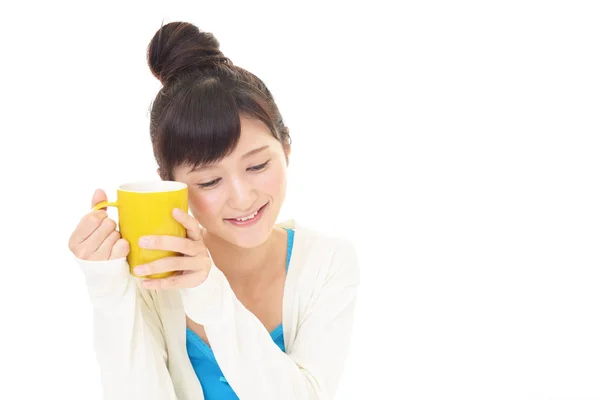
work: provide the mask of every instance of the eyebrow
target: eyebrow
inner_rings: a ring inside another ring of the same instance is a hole
[[[260,152],[270,147],[269,145],[265,145],[258,148],[256,148],[244,154],[241,158],[243,159]],[[208,165],[200,165],[194,168],[187,173],[188,174],[202,170],[213,168],[216,166],[214,164],[210,164]]]

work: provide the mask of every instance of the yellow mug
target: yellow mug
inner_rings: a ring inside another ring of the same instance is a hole
[[[171,251],[142,249],[138,244],[140,237],[148,235],[164,235],[186,237],[186,229],[172,217],[173,208],[178,208],[188,213],[188,186],[184,183],[173,181],[157,181],[136,182],[123,184],[117,188],[117,202],[104,201],[95,205],[92,210],[97,210],[109,206],[118,207],[118,220],[121,237],[127,240],[130,245],[130,251],[127,257],[131,275],[138,276],[133,273],[133,268],[139,265],[146,264],[165,257],[176,256],[181,254]],[[145,276],[149,278],[157,279],[171,276],[173,272],[167,272]]]

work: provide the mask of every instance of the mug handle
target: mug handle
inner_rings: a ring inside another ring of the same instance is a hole
[[[92,207],[92,210],[96,211],[102,208],[104,208],[108,206],[118,207],[118,202],[103,201],[99,203]]]

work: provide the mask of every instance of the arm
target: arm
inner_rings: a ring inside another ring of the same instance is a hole
[[[159,318],[149,292],[139,287],[139,282],[130,275],[126,258],[104,261],[87,261],[75,258],[84,274],[93,309],[94,350],[100,367],[104,398],[112,400],[176,400],[175,392],[166,364],[166,351]]]
[[[315,288],[315,295],[299,323],[297,335],[287,354],[281,352],[259,320],[238,301],[221,271],[213,266],[205,282],[199,286],[191,289],[181,289],[184,306],[189,317],[204,326],[217,361],[228,381],[241,399],[278,400],[282,399],[323,400],[333,398],[347,355],[352,328],[358,278],[358,270],[354,249],[347,243],[338,243],[331,260],[325,281],[320,288]]]

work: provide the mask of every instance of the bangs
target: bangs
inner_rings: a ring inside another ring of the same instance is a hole
[[[165,107],[158,131],[162,131],[157,142],[157,154],[160,154],[165,167],[171,172],[175,167],[184,165],[192,168],[216,163],[233,152],[239,140],[241,132],[240,111],[233,93],[225,87],[218,78],[212,77],[201,81],[197,81],[179,90],[169,106]]]

